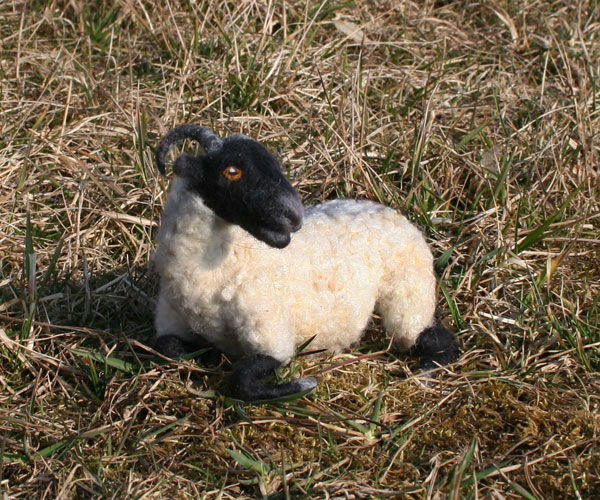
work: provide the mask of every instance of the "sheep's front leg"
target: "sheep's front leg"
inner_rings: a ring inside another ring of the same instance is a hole
[[[175,359],[182,357],[201,350],[207,350],[200,357],[202,361],[208,364],[217,364],[221,358],[220,353],[217,349],[202,337],[193,333],[187,323],[178,311],[171,306],[165,294],[161,293],[158,299],[155,321],[156,335],[154,346],[155,350],[167,357]]]
[[[289,382],[280,384],[265,384],[262,380],[274,375],[275,371],[281,364],[277,359],[265,354],[255,354],[241,358],[234,364],[229,383],[229,394],[233,397],[248,402],[271,400],[309,391],[316,387],[317,381],[313,377],[293,380]]]
[[[221,355],[214,347],[199,336],[192,341],[187,341],[173,335],[164,335],[156,338],[154,345],[154,349],[165,356],[174,359],[180,358],[198,351],[205,350],[207,351],[199,356],[201,360],[209,364],[216,364]]]
[[[315,388],[318,382],[313,378],[298,379],[282,384],[265,382],[269,377],[273,377],[277,368],[288,363],[294,354],[295,344],[288,320],[287,312],[283,308],[276,292],[264,293],[270,283],[247,281],[238,291],[238,301],[232,301],[232,309],[227,315],[237,320],[236,332],[240,347],[239,351],[242,356],[234,363],[230,377],[228,395],[249,402],[277,399],[305,392]],[[236,309],[240,303],[244,306]]]

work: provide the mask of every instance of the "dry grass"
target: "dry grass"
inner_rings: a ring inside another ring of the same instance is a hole
[[[599,348],[600,344],[600,115],[599,106],[600,14],[598,1],[381,2],[159,1],[4,0],[0,6],[0,263],[0,490],[5,498],[219,498],[595,498],[600,496]],[[166,130],[182,122],[199,122],[222,134],[245,132],[276,149],[307,204],[341,196],[372,198],[402,210],[426,229],[436,253],[441,286],[440,316],[459,333],[463,356],[430,388],[411,377],[404,357],[377,356],[324,371],[345,360],[383,349],[374,324],[364,346],[336,360],[294,362],[292,370],[315,374],[321,382],[316,395],[296,403],[239,408],[217,395],[227,367],[208,370],[192,362],[157,364],[148,349],[156,278],[148,266],[167,185],[155,172],[152,147]]]

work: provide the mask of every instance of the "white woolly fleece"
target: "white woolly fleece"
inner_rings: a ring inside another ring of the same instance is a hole
[[[289,362],[296,346],[316,335],[308,350],[323,349],[336,353],[358,341],[374,308],[382,315],[385,328],[399,349],[409,349],[424,329],[433,325],[436,296],[432,256],[421,232],[405,218],[393,210],[372,202],[343,200],[335,201],[307,209],[302,229],[292,235],[291,243],[285,249],[275,249],[257,240],[242,229],[219,218],[190,190],[182,179],[176,179],[167,202],[158,238],[158,248],[153,259],[162,278],[156,314],[156,336],[173,335],[188,341],[196,333],[227,354],[237,356],[260,353],[269,355],[284,363]]]

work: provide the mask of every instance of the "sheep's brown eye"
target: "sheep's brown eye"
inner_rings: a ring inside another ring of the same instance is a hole
[[[233,166],[227,166],[223,172],[223,175],[230,181],[236,181],[242,178],[242,171],[240,168]]]

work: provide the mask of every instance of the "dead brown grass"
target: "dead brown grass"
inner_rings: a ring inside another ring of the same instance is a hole
[[[237,2],[6,0],[0,6],[0,361],[0,490],[6,498],[592,498],[600,495],[598,368],[600,280],[599,93],[600,18],[598,1],[465,2],[282,2],[247,0]],[[325,371],[336,363],[382,349],[373,326],[362,348],[337,360],[295,362],[293,368],[319,377],[319,390],[310,399],[284,405],[239,408],[217,395],[226,367],[210,370],[191,362],[157,364],[150,350],[155,277],[148,266],[167,186],[154,169],[152,147],[166,130],[181,122],[198,122],[223,135],[243,131],[277,150],[307,204],[342,196],[371,198],[403,210],[426,230],[437,255],[442,289],[440,317],[458,332],[464,355],[432,387],[424,386],[409,373],[404,357],[378,356]]]

